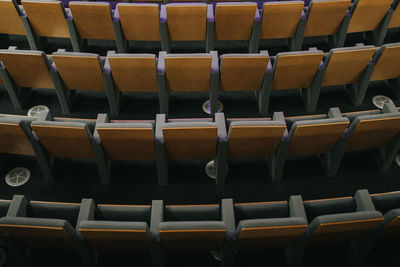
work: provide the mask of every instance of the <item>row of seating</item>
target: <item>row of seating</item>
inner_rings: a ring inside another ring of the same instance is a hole
[[[24,248],[68,249],[79,253],[85,266],[97,266],[93,249],[99,253],[110,252],[130,253],[135,252],[151,252],[153,266],[165,266],[165,254],[173,252],[199,252],[220,251],[222,255],[222,266],[233,266],[235,254],[245,251],[263,251],[273,249],[285,249],[287,266],[296,266],[300,264],[305,251],[310,246],[323,246],[329,244],[339,244],[348,245],[350,252],[350,263],[359,266],[369,253],[375,241],[379,238],[396,237],[400,232],[399,222],[400,214],[400,192],[394,192],[370,195],[366,189],[357,191],[353,197],[345,197],[302,201],[301,195],[291,196],[288,201],[239,203],[234,203],[232,199],[222,199],[220,204],[204,205],[165,205],[162,200],[153,200],[151,205],[119,205],[95,204],[94,199],[82,199],[82,203],[68,203],[37,201],[28,201],[23,195],[15,195],[11,201],[6,200],[0,201],[1,218],[0,223],[2,241],[13,255],[19,255],[17,261],[22,263],[26,258],[23,252],[16,249],[20,245]]]
[[[333,49],[327,54],[315,49],[307,51],[278,53],[277,57],[269,57],[267,50],[256,54],[223,54],[218,64],[217,51],[201,54],[169,54],[161,51],[157,59],[154,54],[117,54],[111,51],[104,58],[96,54],[59,51],[47,56],[42,51],[18,50],[14,47],[0,50],[0,87],[3,83],[16,110],[22,110],[32,88],[42,88],[55,89],[63,114],[71,113],[72,98],[77,90],[102,91],[106,93],[112,115],[119,114],[122,93],[135,92],[158,92],[159,97],[160,113],[169,114],[169,93],[190,92],[200,92],[209,93],[210,101],[210,113],[214,114],[218,109],[218,93],[226,91],[256,91],[257,104],[260,114],[265,116],[268,112],[268,108],[272,92],[302,88],[301,92],[307,111],[314,111],[317,107],[320,92],[324,92],[324,87],[337,86],[344,86],[355,105],[361,105],[370,82],[384,80],[389,82],[395,94],[399,95],[398,91],[400,72],[400,43],[386,44],[379,48],[360,44],[354,47]]]
[[[167,119],[165,114],[158,114],[155,121],[109,121],[106,114],[99,114],[96,120],[80,119],[52,118],[48,112],[40,112],[38,119],[22,116],[4,115],[0,117],[0,153],[17,154],[35,156],[47,181],[54,181],[53,169],[54,159],[61,158],[92,159],[96,162],[101,182],[105,184],[110,183],[110,175],[111,162],[117,160],[155,160],[158,173],[158,181],[160,185],[168,185],[168,161],[188,159],[208,159],[215,160],[216,184],[224,184],[228,159],[237,158],[267,158],[270,169],[270,177],[275,182],[280,182],[286,159],[293,156],[320,155],[327,177],[335,176],[345,152],[368,150],[377,150],[373,154],[380,170],[385,171],[389,169],[400,148],[400,113],[393,103],[387,103],[382,110],[347,113],[342,114],[338,108],[331,108],[328,114],[294,117],[286,117],[280,112],[275,112],[272,118],[240,119],[225,119],[223,113],[216,113],[214,119]]]
[[[219,41],[247,40],[250,53],[259,52],[259,40],[268,40],[272,45],[280,40],[288,43],[291,50],[301,50],[304,38],[322,36],[331,38],[332,47],[343,47],[347,34],[361,32],[369,34],[367,39],[374,45],[382,45],[388,28],[400,28],[400,8],[397,0],[377,0],[373,1],[357,0],[352,3],[348,0],[314,0],[305,10],[303,1],[264,2],[260,16],[256,3],[216,3],[214,15],[213,6],[202,3],[176,3],[159,6],[155,4],[118,3],[113,14],[109,3],[95,2],[71,2],[66,10],[61,1],[39,1],[23,0],[20,8],[14,0],[0,0],[0,34],[26,35],[32,50],[44,50],[40,46],[38,37],[70,38],[74,52],[87,51],[82,42],[89,39],[114,40],[118,53],[126,52],[130,41],[161,41],[161,50],[170,52],[171,42],[190,41],[204,41],[206,52],[212,51]]]

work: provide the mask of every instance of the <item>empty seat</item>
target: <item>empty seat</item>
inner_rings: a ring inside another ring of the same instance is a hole
[[[382,45],[389,23],[393,13],[393,9],[390,8],[394,0],[355,0],[349,9],[351,14],[351,19],[346,33],[368,32],[372,33],[371,39],[374,45]]]
[[[267,102],[268,101],[267,94],[268,86],[272,76],[272,66],[270,62],[268,52],[261,50],[259,54],[225,54],[220,57],[220,78],[219,91],[252,91],[256,92],[258,109],[262,115],[267,115]]]
[[[347,26],[350,20],[350,15],[347,11],[352,0],[322,0],[318,1],[311,1],[306,12],[307,20],[304,32],[304,38],[311,37],[322,36],[329,37],[330,41],[332,47],[343,47],[345,39]]]
[[[209,92],[210,98],[211,114],[213,114],[217,111],[218,99],[217,91],[218,89],[218,58],[216,50],[209,53],[200,54],[168,54],[164,52],[159,53],[157,72],[159,84],[160,109],[161,113],[168,114],[169,108],[169,92]]]
[[[289,50],[299,50],[301,45],[301,37],[303,34],[305,22],[305,17],[303,9],[304,5],[304,1],[281,1],[277,2],[265,2],[262,7],[261,27],[259,39],[264,39],[273,41],[273,39],[284,39],[288,41]]]
[[[40,143],[41,143],[49,155],[48,160],[48,165],[53,165],[55,158],[93,159],[96,163],[101,182],[107,185],[110,181],[105,156],[101,146],[93,141],[93,132],[95,121],[93,120],[66,119],[62,118],[53,120],[48,112],[41,112],[37,121],[32,122],[31,127]]]
[[[170,48],[170,42],[181,41],[200,41],[205,42],[206,52],[210,52],[210,46],[208,43],[212,34],[212,30],[207,29],[213,25],[211,23],[214,18],[212,5],[208,5],[203,3],[173,3],[161,6],[160,18],[162,39],[166,40],[164,49],[169,52]]]
[[[225,121],[223,113],[215,113],[215,122],[211,119],[197,119],[187,120],[183,119],[167,120],[165,114],[158,114],[156,121],[156,139],[157,159],[159,180],[159,184],[164,185],[168,183],[168,160],[195,159],[216,159],[216,182],[220,184],[223,177],[223,168],[218,165],[222,162],[217,159],[222,155],[223,147],[226,146],[227,139]]]
[[[400,236],[400,194],[399,190],[394,192],[380,193],[370,195],[375,208],[377,210],[384,214],[384,220],[382,223],[382,229],[380,235],[381,238],[392,238]]]
[[[88,249],[76,229],[76,227],[79,223],[81,206],[85,206],[85,199],[80,203],[66,203],[38,201],[29,201],[23,196],[15,195],[6,216],[0,219],[0,229],[5,232],[12,238],[18,242],[23,248],[33,248],[46,249],[54,251],[75,251],[80,257],[84,266],[95,266],[94,255]],[[21,253],[23,256],[23,249]]]
[[[329,199],[309,200],[303,202],[309,224],[306,237],[303,240],[304,246],[309,245],[311,246],[316,245],[320,246],[328,244],[344,244],[348,245],[350,252],[350,260],[352,265],[360,265],[364,260],[373,244],[376,239],[380,224],[383,220],[383,216],[380,212],[376,211],[370,198],[367,190],[358,190],[354,197],[346,197]]]
[[[244,40],[248,41],[248,48],[250,53],[258,51],[257,41],[260,29],[260,15],[256,3],[217,3],[215,7],[215,20],[214,33],[213,37],[215,42],[222,41],[231,41]],[[213,50],[213,46],[209,48]],[[236,41],[235,45],[238,45]]]
[[[118,3],[115,12],[114,17],[114,21],[118,21],[120,23],[124,40],[131,41],[146,41],[161,42],[160,25],[159,4],[141,3]],[[163,46],[161,50],[165,50]]]
[[[115,31],[113,21],[112,14],[109,3],[101,2],[87,2],[71,1],[69,5],[73,18],[73,22],[76,29],[78,33],[80,39],[92,39],[111,40],[115,40],[118,51],[123,52],[123,43],[119,35],[119,30]]]
[[[307,110],[312,110],[312,98],[313,92],[309,89],[316,77],[316,74],[319,68],[322,64],[323,52],[319,50],[309,50],[311,51],[295,52],[290,52],[278,53],[273,63],[273,78],[271,83],[268,87],[266,111],[268,108],[269,99],[272,91],[277,90],[297,89],[301,88],[303,89],[302,93],[305,104]]]
[[[209,205],[166,205],[163,211],[157,214],[159,223],[154,225],[158,228],[156,239],[160,241],[161,249],[166,252],[199,252],[222,251],[223,259],[223,266],[233,266],[231,260],[234,252],[233,241],[235,237],[235,227],[233,205],[232,199],[222,199],[221,204]]]
[[[55,73],[59,75],[54,75],[55,84],[59,91],[64,92],[64,105],[63,112],[67,114],[71,112],[70,104],[71,104],[69,100],[72,94],[68,91],[84,90],[91,91],[102,91],[106,93],[108,100],[111,114],[118,114],[118,109],[117,96],[115,91],[109,91],[113,88],[107,88],[103,76],[104,69],[103,68],[103,63],[98,54],[87,53],[67,52],[60,50],[51,55],[55,65]]]
[[[388,29],[399,28],[400,28],[400,5],[397,4],[397,6],[394,11],[388,27]],[[395,0],[394,3],[396,2]]]
[[[46,37],[67,38],[71,38],[70,32],[67,23],[68,18],[69,14],[69,9],[65,10],[62,1],[46,1],[24,0],[22,4],[28,18],[28,22],[31,26],[36,37]],[[35,42],[38,43],[38,40]]]
[[[365,46],[360,44],[354,47],[332,49],[326,57],[323,65],[319,69],[311,87],[311,97],[315,97],[311,101],[312,105],[309,107],[312,112],[317,107],[318,97],[321,90],[323,94],[324,87],[335,86],[344,86],[355,105],[361,105],[368,87],[369,82],[374,66],[372,59],[376,51],[375,46]]]
[[[155,55],[151,54],[116,54],[109,51],[104,68],[104,77],[106,82],[107,90],[110,92],[115,92],[117,95],[117,112],[119,110],[122,94],[132,92],[149,92],[158,93],[157,76],[157,60]]]
[[[286,249],[286,261],[288,266],[295,266],[301,261],[303,249],[298,252],[296,245],[301,235],[303,235],[308,226],[307,220],[301,196],[291,196],[289,201],[263,202],[241,203],[235,203],[234,207],[235,215],[235,220],[237,225],[236,236],[237,234],[236,246],[238,253],[245,251],[263,251],[273,249]]]
[[[151,237],[150,229],[151,225],[151,215],[154,211],[152,205],[115,205],[101,204],[95,205],[94,201],[90,200],[90,206],[85,212],[85,218],[81,220],[79,225],[77,226],[79,231],[88,243],[92,247],[98,251],[98,253],[115,252],[128,254],[131,258],[131,253],[144,252],[153,252],[153,259],[155,262],[159,261],[158,256],[154,250],[154,243],[158,242]],[[156,210],[161,201],[154,200],[153,203]]]
[[[273,181],[280,181],[282,174],[285,161],[287,156],[295,156],[320,155],[325,170],[328,177],[334,176],[336,172],[336,168],[332,170],[334,164],[339,164],[336,162],[341,160],[342,151],[345,133],[349,124],[349,120],[343,117],[338,108],[330,108],[328,115],[320,115],[286,118],[289,133],[282,141],[275,155],[272,160],[271,175]]]

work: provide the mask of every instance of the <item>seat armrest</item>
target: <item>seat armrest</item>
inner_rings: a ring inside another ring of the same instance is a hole
[[[157,74],[165,74],[165,57],[167,53],[168,52],[163,51],[159,52],[159,54],[157,68]]]
[[[164,205],[162,200],[153,200],[152,203],[151,213],[150,228],[150,238],[151,240],[159,242],[160,240],[159,226],[162,221],[164,221]]]
[[[98,114],[96,121],[96,123],[93,135],[93,142],[100,144],[101,142],[100,136],[99,135],[97,129],[98,124],[103,123],[108,123],[109,121],[108,116],[109,115],[100,113],[101,114]]]
[[[342,118],[342,115],[340,109],[337,107],[332,107],[334,108],[330,108],[328,113],[328,117],[331,118]]]
[[[37,121],[51,121],[52,119],[52,117],[49,111],[42,111],[38,114]]]
[[[95,215],[94,217],[96,207],[95,203],[93,199],[82,199],[76,224],[76,229],[79,229],[79,226],[81,221],[93,220],[95,219]]]
[[[359,211],[372,211],[376,210],[373,203],[369,193],[368,190],[364,189],[362,190],[357,190],[357,191],[354,197],[356,205],[356,210]]]
[[[118,8],[118,4],[114,10],[113,18],[113,22],[119,22],[120,20],[119,12]]]
[[[218,52],[216,51],[210,51],[211,57],[212,55],[211,69],[211,73],[216,74],[214,73],[218,74],[219,73],[218,58]]]
[[[162,23],[166,23],[167,21],[167,16],[166,7],[165,5],[161,5],[160,16],[160,21],[158,22]]]
[[[215,20],[214,16],[213,5],[211,4],[207,4],[207,22],[214,22]]]
[[[28,201],[24,195],[14,195],[9,207],[8,211],[5,217],[25,217],[27,214],[27,209]]]
[[[215,122],[217,123],[218,137],[218,142],[227,142],[228,140],[226,127],[226,123],[224,113],[215,113]]]
[[[233,200],[231,199],[222,199],[221,206],[221,210],[222,220],[224,221],[226,228],[227,233],[227,237],[231,240],[236,240],[236,229],[234,211]]]
[[[166,122],[166,115],[164,114],[157,114],[156,117],[155,134],[155,143],[158,144],[162,144],[164,143],[164,139],[162,129],[163,124],[167,123]]]
[[[294,195],[296,196],[291,196],[288,203],[289,205],[290,213],[290,217],[299,217],[305,219],[307,222],[307,218],[305,210],[302,199],[303,198],[299,195]]]

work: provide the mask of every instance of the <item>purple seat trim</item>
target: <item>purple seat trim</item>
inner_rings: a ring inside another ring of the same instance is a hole
[[[160,23],[166,23],[167,21],[167,16],[166,7],[165,5],[161,5],[160,18]]]
[[[217,73],[219,72],[218,59],[218,52],[216,51],[210,51],[210,53],[212,57],[211,69],[211,73]]]
[[[215,20],[214,16],[213,5],[209,4],[207,6],[207,22],[213,22]]]
[[[159,53],[157,69],[157,73],[164,74],[165,74],[165,60],[166,52],[162,51]]]
[[[118,5],[121,3],[118,3],[115,8],[113,19],[113,21],[118,22],[120,21],[119,11],[118,9]]]

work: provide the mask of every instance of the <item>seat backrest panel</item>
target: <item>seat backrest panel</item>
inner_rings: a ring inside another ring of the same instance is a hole
[[[35,156],[35,154],[31,143],[28,137],[19,124],[10,123],[6,123],[0,122],[0,153],[18,154]]]
[[[394,79],[400,77],[400,45],[395,46],[390,46],[385,48],[376,65],[373,72],[370,80],[373,81],[379,80]]]
[[[1,0],[0,3],[0,18],[1,16],[0,25],[0,34],[9,34],[22,35],[26,35],[25,32],[20,16],[13,2],[9,0]]]

